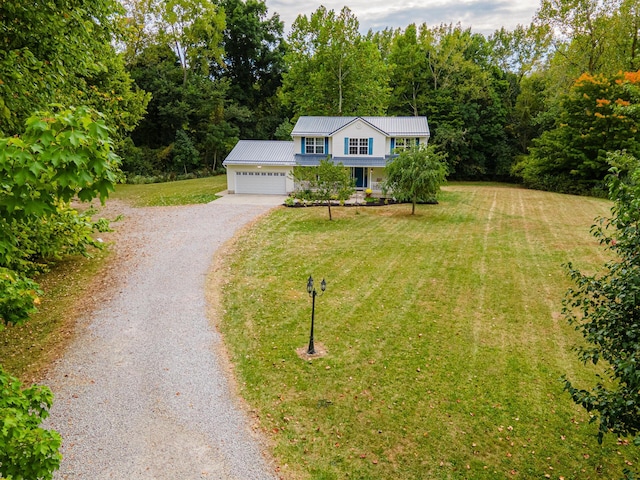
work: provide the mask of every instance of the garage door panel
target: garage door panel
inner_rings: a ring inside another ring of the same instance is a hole
[[[286,194],[286,174],[281,172],[260,172],[240,171],[236,173],[236,193],[245,194],[277,194],[282,195]]]

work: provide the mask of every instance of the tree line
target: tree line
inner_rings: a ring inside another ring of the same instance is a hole
[[[293,124],[300,115],[426,115],[430,122],[433,143],[447,153],[449,178],[472,180],[511,180],[533,187],[566,192],[603,194],[603,180],[608,168],[603,151],[624,149],[637,154],[637,79],[631,74],[639,69],[637,48],[639,17],[637,1],[544,0],[531,23],[509,31],[503,28],[486,37],[458,24],[412,24],[404,28],[362,33],[358,19],[347,6],[338,12],[322,7],[311,13],[299,15],[286,38],[277,12],[269,16],[264,1],[225,0],[215,5],[203,0],[168,2],[159,11],[153,2],[130,1],[127,18],[136,26],[136,41],[127,43],[126,65],[138,88],[152,94],[147,113],[130,136],[123,169],[145,175],[162,171],[186,172],[201,169],[215,170],[239,138],[264,139],[288,139]],[[218,26],[219,36],[198,37],[194,11],[205,6],[211,17],[198,16],[198,21]],[[582,90],[592,88],[591,105],[578,102]],[[617,86],[617,91],[596,89],[602,82]],[[179,10],[183,14],[179,25],[171,14]],[[602,112],[602,99],[610,101],[610,108]],[[605,143],[599,154],[597,143]]]
[[[3,2],[0,13],[5,30],[0,41],[0,130],[5,136],[19,133],[22,123],[32,112],[53,102],[65,105],[88,105],[103,113],[111,128],[126,176],[176,175],[220,171],[223,159],[239,139],[288,139],[293,124],[300,115],[426,115],[430,122],[433,143],[447,153],[449,178],[473,180],[514,180],[536,188],[579,193],[601,193],[608,166],[603,151],[624,150],[636,155],[638,147],[638,58],[639,4],[637,0],[543,0],[531,23],[484,36],[458,24],[412,24],[407,27],[362,33],[358,19],[347,6],[338,12],[321,7],[309,14],[299,14],[287,36],[278,14],[270,14],[264,0],[97,0],[59,0],[22,5],[16,1]]]

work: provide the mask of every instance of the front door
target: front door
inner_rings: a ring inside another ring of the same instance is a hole
[[[353,177],[355,178],[356,184],[356,188],[360,188],[361,189],[366,188],[367,184],[366,179],[366,175],[365,168],[361,167],[354,167],[353,170]]]

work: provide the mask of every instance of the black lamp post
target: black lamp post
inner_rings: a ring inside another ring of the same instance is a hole
[[[318,294],[314,286],[314,281],[311,275],[308,280],[307,287],[307,293],[311,296],[312,300],[312,307],[311,324],[310,339],[307,354],[311,355],[315,354],[314,341],[314,321],[315,303],[315,299]],[[321,284],[321,291],[320,296],[326,289],[326,282],[323,277]]]

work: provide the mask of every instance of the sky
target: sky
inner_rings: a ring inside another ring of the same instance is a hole
[[[269,10],[268,15],[278,13],[285,24],[285,33],[288,33],[295,18],[300,14],[310,15],[321,5],[339,12],[346,4],[359,20],[361,33],[366,33],[369,29],[382,30],[386,27],[397,28],[404,28],[412,23],[420,24],[425,23],[429,26],[436,26],[442,23],[459,23],[465,28],[470,28],[475,32],[489,35],[503,26],[510,31],[518,24],[529,25],[540,4],[537,0],[383,0],[265,0]]]

